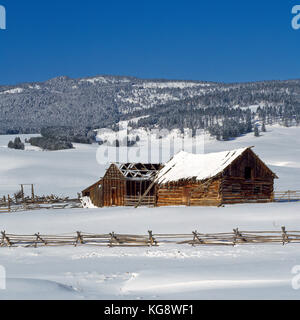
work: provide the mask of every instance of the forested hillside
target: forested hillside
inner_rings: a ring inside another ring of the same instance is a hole
[[[60,77],[41,83],[26,83],[15,86],[0,86],[0,133],[40,133],[42,128],[51,127],[65,127],[74,130],[84,131],[104,127],[112,127],[121,120],[128,120],[138,117],[144,117],[137,122],[131,122],[132,126],[149,128],[156,127],[170,129],[177,128],[206,129],[213,135],[220,139],[225,139],[253,130],[253,126],[257,120],[267,124],[274,123],[280,123],[287,126],[300,124],[300,80],[254,82],[250,83],[238,83],[230,84],[195,81],[148,80],[129,77],[99,76],[94,78],[73,79],[66,77]]]

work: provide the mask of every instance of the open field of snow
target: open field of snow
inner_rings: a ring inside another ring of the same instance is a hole
[[[104,248],[83,246],[74,248],[70,247],[48,248],[0,248],[0,260],[7,273],[7,290],[0,290],[0,299],[10,298],[33,299],[183,299],[300,299],[300,291],[292,289],[292,268],[300,263],[299,244],[291,244],[284,246],[277,244],[268,245],[248,245],[232,247],[211,246],[193,247],[186,245],[166,245],[150,248]],[[64,233],[78,230],[91,232],[106,233],[110,232],[146,234],[148,229],[156,233],[189,233],[197,229],[200,232],[214,232],[231,231],[235,226],[243,230],[279,230],[283,224],[289,229],[300,229],[299,203],[289,204],[245,205],[228,206],[224,208],[159,208],[155,209],[141,208],[80,209],[60,211],[41,211],[1,215],[1,228],[8,232],[28,234],[37,232],[46,233]]]
[[[300,299],[300,291],[292,289],[292,268],[296,265],[300,265],[300,244],[280,245],[250,245],[231,247],[197,247],[169,245],[156,248],[100,248],[96,247],[24,248],[0,248],[0,264],[6,268],[7,278],[7,290],[0,290],[0,299],[248,299]],[[279,203],[273,204],[238,205],[221,208],[200,207],[196,208],[177,207],[165,208],[119,208],[28,211],[24,213],[0,214],[0,230],[5,230],[9,233],[32,234],[37,232],[59,234],[79,231],[95,233],[107,233],[111,232],[145,234],[151,229],[155,233],[190,233],[196,230],[200,232],[228,232],[237,227],[241,230],[280,230],[281,226],[286,226],[287,230],[300,230],[300,203]],[[56,152],[45,152],[37,149],[21,151],[7,149],[7,143],[15,136],[0,136],[0,195],[16,192],[18,184],[34,183],[38,194],[55,194],[73,196],[102,176],[107,165],[99,165],[96,160],[97,145],[75,145],[76,149]],[[206,137],[205,152],[215,152],[255,146],[254,150],[279,177],[276,183],[276,190],[300,190],[300,145],[299,140],[300,128],[267,127],[268,132],[257,138],[250,134],[228,142],[219,142]]]
[[[0,136],[0,196],[8,193],[12,194],[19,189],[19,184],[34,183],[37,194],[55,194],[74,197],[82,190],[96,181],[103,175],[109,164],[99,164],[97,161],[97,151],[99,147],[97,144],[89,145],[74,144],[75,149],[55,152],[45,152],[27,146],[27,151],[10,150],[7,147],[8,142],[16,137],[14,136]],[[252,134],[249,134],[234,140],[225,142],[220,142],[205,136],[204,152],[216,152],[242,148],[250,146],[255,146],[254,150],[271,169],[278,175],[280,179],[276,181],[275,186],[276,190],[300,190],[300,183],[297,177],[300,176],[300,145],[299,140],[300,132],[300,128],[284,128],[275,126],[273,127],[268,127],[268,132],[257,138]],[[140,134],[141,140],[139,154],[146,154],[146,141],[141,132]],[[160,141],[158,140],[153,142],[152,149],[158,149]],[[181,148],[179,145],[180,139],[178,139],[175,149],[180,152]],[[22,140],[30,137],[30,135],[21,136]],[[156,156],[156,160],[160,160],[157,154]],[[162,159],[166,161],[170,159]]]
[[[36,149],[30,149],[25,151],[13,150],[7,148],[8,142],[16,137],[14,136],[0,136],[0,196],[7,194],[12,194],[20,189],[19,184],[35,184],[36,194],[43,195],[55,194],[65,196],[76,197],[78,193],[87,186],[98,180],[105,170],[105,166],[99,165],[96,160],[96,154],[98,145],[89,145],[73,144],[77,149],[51,152],[43,151]],[[22,142],[33,135],[20,135]]]

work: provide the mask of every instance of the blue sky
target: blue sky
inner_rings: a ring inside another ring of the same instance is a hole
[[[115,1],[89,0],[82,1],[70,0],[0,0],[0,4],[5,6],[7,11],[7,31],[0,30],[0,84],[13,84],[26,81],[41,81],[61,75],[67,75],[71,77],[81,77],[101,74],[128,75],[146,78],[190,79],[228,82],[300,78],[300,30],[296,31],[291,28],[292,7],[300,2],[284,0],[275,1],[263,0],[242,1],[238,0],[217,0],[213,1],[191,0],[153,0],[149,1],[139,0]]]

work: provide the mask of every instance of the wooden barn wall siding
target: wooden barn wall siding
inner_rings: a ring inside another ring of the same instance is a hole
[[[103,206],[124,206],[124,198],[126,190],[126,183],[124,178],[122,174],[119,170],[115,165],[111,165],[109,169],[107,171],[103,179],[102,185],[103,193]]]
[[[267,202],[273,200],[274,184],[274,180],[273,176],[266,166],[254,155],[252,151],[248,151],[239,159],[234,163],[224,172],[220,190],[223,198],[223,203],[259,202]],[[252,178],[249,180],[245,180],[245,167],[252,167]],[[234,190],[233,186],[240,186],[240,191]],[[254,192],[257,187],[260,191],[258,193]]]
[[[273,179],[271,172],[268,169],[259,158],[257,158],[251,150],[249,150],[243,154],[243,156],[238,159],[230,166],[225,170],[223,176],[228,177],[235,178],[233,177],[245,179],[244,176],[245,168],[250,166],[253,170],[253,178],[256,179]]]
[[[103,205],[103,197],[102,192],[101,185],[99,182],[99,185],[93,187],[90,191],[90,198],[93,204],[98,207],[102,207]]]
[[[165,206],[188,205],[192,206],[219,205],[221,202],[221,197],[219,192],[220,188],[220,180],[216,180],[211,183],[207,184],[207,186],[201,187],[201,184],[197,183],[191,183],[184,185],[175,185],[171,186],[165,185],[159,187],[157,191],[157,206]]]
[[[263,202],[262,201],[268,202],[273,200],[273,184],[268,181],[260,181],[256,180],[250,183],[242,181],[239,179],[224,179],[221,187],[222,189],[221,193],[223,198],[223,203],[233,203],[251,201]],[[240,192],[233,192],[232,184],[240,185]],[[259,193],[255,193],[254,191],[256,187],[259,187],[261,191]]]

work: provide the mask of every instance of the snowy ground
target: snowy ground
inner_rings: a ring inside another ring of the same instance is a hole
[[[98,164],[96,160],[97,144],[92,145],[74,144],[75,149],[51,152],[42,151],[37,148],[28,150],[28,145],[26,151],[12,150],[7,148],[8,141],[13,140],[15,136],[0,136],[0,196],[13,193],[20,189],[19,184],[35,184],[36,193],[39,195],[47,195],[51,194],[74,197],[86,187],[98,180],[105,170],[106,166]],[[22,141],[31,136],[25,135],[20,135]],[[25,191],[30,192],[30,187]]]
[[[0,290],[0,299],[248,299],[300,299],[300,291],[292,289],[292,268],[300,263],[299,245],[295,244],[284,246],[272,244],[270,245],[249,245],[233,247],[196,247],[168,245],[155,248],[100,248],[94,247],[34,248],[0,248],[0,264],[6,268],[7,278],[7,290]],[[202,232],[227,232],[239,226],[240,230],[279,230],[283,225],[290,229],[300,230],[299,203],[282,203],[278,204],[239,205],[222,208],[138,208],[80,209],[43,211],[9,214],[0,214],[0,229],[12,233],[68,233],[77,231],[103,233],[109,232],[146,234],[148,230],[158,233],[189,233],[195,230]],[[46,152],[35,150],[19,151],[9,150],[5,147],[12,136],[0,136],[0,195],[15,192],[19,183],[35,183],[39,194],[57,193],[67,195],[73,195],[98,179],[103,173],[106,166],[97,164],[96,157],[97,146],[76,145],[76,149],[56,152]],[[300,128],[287,128],[273,127],[260,138],[255,138],[252,134],[225,143],[208,140],[205,146],[206,152],[227,150],[249,146],[256,146],[254,150],[281,178],[276,182],[276,190],[300,190],[298,179],[300,172],[300,146],[299,142]]]
[[[292,267],[300,264],[299,245],[295,244],[283,246],[272,244],[270,245],[249,245],[233,247],[198,247],[167,245],[156,248],[100,248],[96,247],[30,248],[2,248],[0,252],[0,260],[7,273],[7,290],[0,290],[0,299],[12,298],[39,299],[212,299],[300,299],[300,291],[292,289]],[[215,232],[230,231],[237,226],[242,230],[279,230],[283,224],[289,229],[300,229],[299,204],[240,205],[223,208],[175,208],[141,209],[122,208],[57,211],[40,211],[1,216],[1,229],[18,233],[63,233],[78,230],[105,233],[112,232],[146,234],[149,229],[157,233],[171,232],[188,233],[196,229],[200,232]]]

